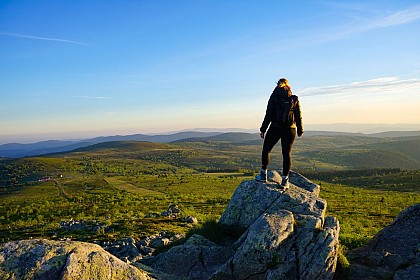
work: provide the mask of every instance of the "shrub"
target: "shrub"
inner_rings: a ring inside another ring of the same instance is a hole
[[[336,271],[334,277],[334,279],[347,279],[348,273],[349,267],[350,269],[350,264],[345,255],[346,247],[342,245],[340,245],[338,251],[338,255]]]

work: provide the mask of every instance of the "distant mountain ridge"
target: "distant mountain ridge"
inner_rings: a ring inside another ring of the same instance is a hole
[[[27,144],[12,143],[0,145],[0,157],[9,158],[18,158],[30,156],[35,156],[52,153],[57,153],[70,151],[96,144],[115,141],[142,141],[162,143],[179,142],[214,141],[243,142],[259,140],[259,133],[235,132],[211,132],[189,131],[182,131],[169,134],[146,135],[146,134],[121,135],[109,136],[102,136],[89,139],[77,140],[50,140]],[[411,137],[420,136],[420,131],[393,131],[370,134],[341,132],[327,131],[306,131],[303,137],[318,136],[358,136],[384,138],[407,137]]]
[[[18,158],[23,157],[41,155],[51,153],[56,153],[69,151],[100,143],[118,141],[143,141],[163,143],[167,143],[187,138],[192,138],[209,137],[220,134],[220,132],[187,132],[179,132],[171,134],[157,135],[147,135],[143,134],[107,136],[98,137],[76,141],[71,141],[51,140],[28,144],[11,143],[2,145],[0,145],[0,157]]]

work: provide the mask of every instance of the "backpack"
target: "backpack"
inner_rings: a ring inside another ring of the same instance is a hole
[[[296,96],[291,95],[293,96],[279,98],[276,103],[275,106],[276,113],[275,118],[275,123],[279,126],[289,126],[293,124],[295,122],[294,117],[294,110],[296,107],[297,100]]]

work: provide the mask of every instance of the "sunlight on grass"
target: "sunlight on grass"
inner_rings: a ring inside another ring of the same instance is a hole
[[[151,190],[144,188],[138,187],[134,185],[118,179],[113,177],[104,178],[104,180],[111,186],[117,189],[123,190],[137,194],[145,196],[150,195],[163,195],[163,193],[156,191]]]
[[[335,216],[339,220],[341,229],[340,232],[340,240],[343,245],[350,249],[363,245],[383,228],[389,225],[402,210],[420,201],[420,193],[411,193],[391,191],[364,189],[337,184],[318,182],[321,186],[320,196],[327,200],[327,215]]]

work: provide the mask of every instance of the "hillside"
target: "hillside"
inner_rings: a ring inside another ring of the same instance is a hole
[[[419,154],[420,148],[420,137],[377,138],[361,137],[336,137],[332,139],[329,137],[315,137],[302,142],[304,149],[299,151],[298,154],[315,161],[322,163],[327,163],[339,166],[343,166],[355,169],[388,168],[397,168],[411,170],[415,170],[420,168],[420,158]],[[313,142],[317,141],[327,144],[322,146]],[[317,146],[317,149],[312,148]]]
[[[301,171],[315,168],[320,170],[343,169],[388,168],[397,168],[413,170],[420,169],[420,158],[418,154],[420,150],[420,137],[379,138],[368,136],[360,136],[352,134],[348,135],[317,135],[311,136],[305,135],[301,138],[297,138],[293,147],[294,161],[294,168]],[[177,141],[175,144],[185,147],[198,149],[198,148],[215,151],[222,151],[234,159],[243,168],[258,168],[258,161],[263,141],[260,139],[258,134],[240,134],[230,133],[228,134],[222,134],[212,137],[205,137],[198,139],[186,139]],[[280,148],[276,146],[273,151],[272,162],[273,168],[279,168],[281,161]]]
[[[96,144],[76,149],[72,151],[50,154],[39,157],[20,159],[4,159],[0,161],[0,186],[9,184],[13,182],[25,182],[37,177],[47,176],[54,170],[70,170],[94,173],[117,174],[116,170],[124,169],[126,174],[155,174],[159,172],[175,172],[181,169],[188,169],[201,172],[244,172],[251,173],[260,169],[260,155],[263,141],[256,134],[238,133],[227,133],[214,136],[198,138],[190,138],[169,143],[165,143],[130,141],[115,141]],[[296,140],[293,149],[293,169],[302,172],[361,169],[394,168],[406,170],[420,170],[420,137],[378,138],[352,135],[350,136],[305,136]],[[281,150],[278,145],[274,149],[272,153],[270,169],[280,169],[282,164]]]
[[[36,156],[44,154],[64,152],[100,143],[119,141],[141,141],[165,143],[176,142],[218,141],[235,142],[235,143],[255,141],[254,144],[259,144],[259,133],[230,132],[222,133],[223,132],[209,131],[205,132],[195,131],[183,131],[174,133],[153,135],[138,134],[128,135],[103,136],[88,139],[64,141],[60,140],[51,140],[28,144],[11,143],[0,145],[0,157],[19,158],[29,156]],[[420,131],[392,131],[373,134],[352,133],[329,131],[305,131],[304,139],[311,136],[332,137],[344,137],[348,138],[361,137],[385,138],[408,137],[413,137],[420,136]]]

